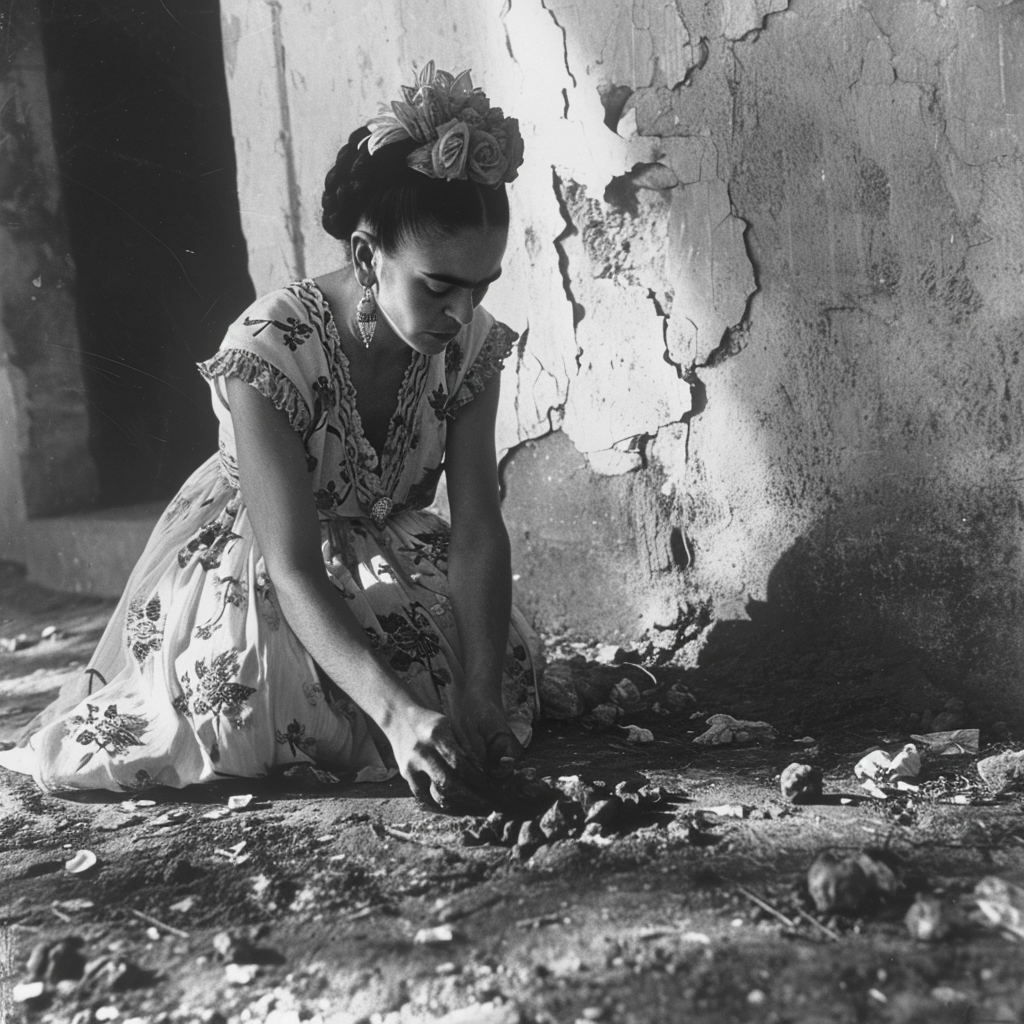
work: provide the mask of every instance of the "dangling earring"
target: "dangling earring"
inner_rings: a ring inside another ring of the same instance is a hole
[[[369,349],[377,324],[377,314],[372,292],[369,287],[364,287],[362,296],[357,305],[356,316],[357,326],[364,345]]]

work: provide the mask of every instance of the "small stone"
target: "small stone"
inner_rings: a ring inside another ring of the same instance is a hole
[[[939,942],[948,937],[953,930],[954,926],[950,907],[941,898],[929,893],[920,893],[905,915],[904,921],[910,935],[914,940],[922,942]]]
[[[780,786],[783,797],[793,803],[809,803],[821,798],[823,785],[821,768],[796,762],[791,764],[781,773]]]
[[[501,844],[508,846],[515,845],[522,825],[521,821],[513,819],[506,822],[501,837]]]
[[[8,653],[19,651],[32,646],[35,641],[30,638],[24,633],[12,638],[0,638],[0,649]]]
[[[583,724],[592,729],[609,729],[623,713],[622,709],[615,704],[605,703],[595,706],[583,719]]]
[[[42,981],[35,981],[14,985],[11,990],[11,998],[16,1003],[29,1003],[39,999],[43,996],[46,987]]]
[[[476,847],[486,845],[487,839],[483,832],[482,828],[478,826],[471,826],[462,830],[461,835],[462,845],[466,847]]]
[[[620,663],[625,652],[619,646],[612,644],[606,644],[598,647],[593,659],[601,664],[608,665]]]
[[[488,816],[483,823],[483,827],[490,830],[496,839],[500,838],[502,834],[507,820],[506,815],[498,811],[494,811]]]
[[[212,944],[217,955],[220,959],[229,963],[242,964],[251,964],[257,958],[256,949],[248,938],[240,934],[228,932],[220,932],[213,937]]]
[[[30,954],[26,966],[26,971],[29,977],[33,980],[42,980],[48,966],[50,943],[43,942],[35,945]]]
[[[653,742],[654,738],[653,733],[649,730],[633,724],[620,727],[626,731],[626,741],[630,743],[641,744],[647,744]]]
[[[973,892],[973,897],[986,924],[1006,931],[1024,940],[1024,889],[996,876],[986,876],[977,883]]]
[[[555,662],[548,665],[540,677],[538,684],[540,701],[545,717],[564,720],[579,717],[585,710],[577,685],[573,667],[564,662]]]
[[[519,848],[528,848],[542,845],[546,838],[537,821],[533,820],[527,820],[522,825],[516,843]]]
[[[808,869],[807,884],[808,891],[819,913],[834,913],[855,914],[864,906],[869,894],[868,882],[860,865],[853,858],[840,858],[828,851],[822,851]]]
[[[683,710],[696,704],[696,700],[690,691],[686,687],[679,683],[674,683],[664,695],[662,699],[672,708],[676,710]]]
[[[414,936],[414,944],[421,945],[435,945],[453,943],[458,935],[450,925],[439,925],[429,928],[420,929]]]
[[[568,805],[562,801],[556,801],[540,819],[538,825],[545,838],[551,842],[567,835],[571,829],[571,823],[567,811]]]
[[[50,625],[42,629],[40,633],[40,638],[43,640],[56,639],[60,639],[60,632],[56,626]]]
[[[667,794],[664,788],[658,785],[649,783],[641,787],[638,793],[641,803],[645,806],[654,806],[664,803],[667,797]]]
[[[629,679],[624,677],[616,683],[611,692],[610,697],[613,702],[620,706],[633,706],[640,702],[641,698],[641,694],[636,684]]]
[[[570,776],[562,776],[552,780],[552,786],[568,800],[577,804],[585,810],[591,800],[591,790],[579,774]]]
[[[228,983],[232,985],[241,986],[249,985],[256,977],[259,971],[259,965],[252,963],[244,963],[228,962],[225,967],[225,978]]]
[[[976,767],[980,776],[990,790],[997,794],[1024,788],[1024,750],[1019,751],[1007,751],[980,760]]]

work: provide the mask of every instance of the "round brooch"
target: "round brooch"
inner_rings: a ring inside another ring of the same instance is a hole
[[[382,496],[375,500],[370,509],[370,516],[376,522],[378,526],[382,526],[394,508],[394,502],[390,497]]]

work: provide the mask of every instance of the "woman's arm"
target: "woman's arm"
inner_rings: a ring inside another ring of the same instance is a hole
[[[404,691],[396,677],[377,659],[360,624],[327,577],[322,557],[320,527],[309,481],[302,441],[289,425],[285,414],[251,386],[232,376],[226,383],[236,443],[241,493],[285,619],[307,651],[333,681],[377,723],[390,741],[399,769],[417,797],[426,801],[431,796],[442,806],[465,796],[452,771],[459,769],[459,755],[448,723],[442,716],[419,705]]]
[[[502,704],[501,688],[511,609],[510,543],[501,513],[495,442],[495,425],[500,389],[500,374],[495,373],[474,400],[462,408],[448,430],[445,463],[451,519],[451,533],[448,564],[449,585],[465,677],[463,690],[452,695],[456,735],[486,763],[503,756],[516,756],[522,751],[507,725]]]

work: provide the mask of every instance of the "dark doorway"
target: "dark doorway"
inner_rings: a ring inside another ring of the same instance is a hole
[[[214,352],[228,324],[253,297],[238,209],[233,143],[222,55],[219,6],[214,0],[40,0],[54,135],[77,282],[76,297],[90,415],[90,444],[98,468],[101,502],[107,506],[167,498],[216,447],[216,427],[206,386],[194,365]]]

